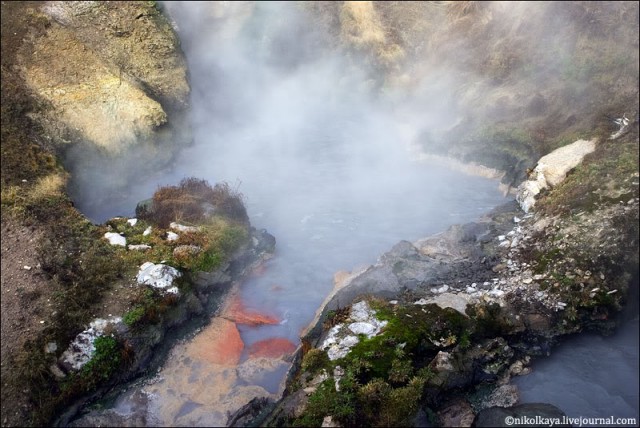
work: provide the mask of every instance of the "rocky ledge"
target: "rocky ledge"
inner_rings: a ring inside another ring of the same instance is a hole
[[[110,424],[114,422],[110,415],[104,415],[99,411],[82,411],[83,407],[108,393],[113,393],[118,385],[123,385],[145,373],[150,373],[157,369],[173,343],[182,336],[203,326],[210,320],[211,315],[220,305],[234,284],[256,269],[266,260],[271,257],[275,247],[275,238],[266,231],[250,228],[250,237],[245,245],[238,249],[231,257],[215,270],[208,272],[186,273],[190,287],[181,287],[181,292],[172,296],[172,304],[157,322],[140,326],[127,326],[120,317],[110,321],[109,333],[117,336],[119,340],[127,344],[133,359],[128,361],[127,370],[110,379],[108,383],[89,396],[84,397],[69,408],[57,421],[56,426],[83,426],[87,424],[94,425],[93,421]],[[91,335],[89,342],[94,342],[95,338],[107,333],[103,327],[96,335],[97,327],[93,324],[103,326],[108,320],[98,320],[92,324],[87,332],[81,333],[78,337],[86,342],[86,336]],[[139,279],[147,280],[150,276],[148,272],[150,263],[145,263],[138,276],[140,286],[155,286]],[[65,376],[74,368],[62,360],[54,369],[61,376]],[[92,349],[80,349],[80,358],[88,361],[87,352],[96,351]],[[78,414],[86,412],[78,420]],[[73,344],[68,353],[73,351]],[[172,293],[166,293],[170,298]]]
[[[486,423],[487,409],[517,405],[518,389],[509,383],[512,376],[528,373],[531,358],[548,355],[552,347],[566,335],[588,330],[609,333],[616,327],[616,315],[627,299],[631,273],[638,263],[637,244],[638,197],[631,196],[555,217],[540,211],[527,213],[514,201],[497,208],[478,222],[454,226],[445,232],[413,243],[402,240],[366,270],[343,276],[305,333],[283,400],[269,406],[255,420],[269,425],[293,424],[333,426],[357,424],[411,424],[427,413],[443,426],[468,426],[474,421]],[[358,305],[372,306],[376,316],[371,324],[375,334],[353,332]],[[637,195],[637,174],[627,179],[632,195]],[[350,329],[353,334],[337,334]]]

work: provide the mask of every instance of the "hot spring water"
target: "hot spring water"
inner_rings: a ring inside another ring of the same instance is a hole
[[[406,123],[389,102],[360,90],[364,76],[359,70],[350,68],[338,57],[316,58],[302,55],[304,61],[292,63],[287,53],[305,40],[276,37],[287,30],[281,15],[269,15],[268,7],[246,22],[234,39],[207,23],[204,6],[179,2],[166,5],[178,26],[191,73],[194,145],[181,153],[172,168],[142,182],[132,183],[128,196],[116,203],[104,204],[93,198],[109,188],[108,169],[101,175],[106,178],[81,195],[76,205],[97,222],[115,215],[132,215],[136,202],[149,197],[159,185],[175,184],[188,175],[208,180],[212,184],[225,180],[244,194],[252,225],[267,229],[277,240],[275,257],[269,261],[263,274],[247,279],[240,288],[241,299],[247,307],[277,316],[281,321],[278,325],[238,326],[245,349],[266,338],[283,338],[298,344],[301,330],[311,321],[317,308],[333,287],[333,273],[375,263],[377,257],[402,239],[411,241],[442,231],[452,224],[473,221],[505,200],[494,181],[453,172],[436,163],[414,163],[406,142]],[[120,414],[144,414],[148,425],[219,425],[227,423],[226,411],[243,404],[253,396],[279,392],[288,364],[266,360],[254,365],[244,352],[239,368],[216,368],[201,359],[195,345],[178,344],[152,384],[133,387],[116,399],[113,409]],[[569,387],[587,403],[579,411],[596,406],[587,398],[597,395],[603,384],[609,395],[631,375],[637,379],[638,340],[630,347],[587,335],[555,351],[549,361],[536,364],[534,374],[518,380],[525,402],[535,396],[561,407],[568,394],[536,396],[536,385],[545,385],[547,393],[556,387],[557,378],[574,378]],[[609,382],[618,377],[584,377],[582,371],[571,372],[576,356],[564,363],[567,346],[583,349],[582,362],[593,365],[593,371],[610,374],[620,369],[620,381]],[[608,408],[637,413],[637,388],[633,407],[633,391],[621,391],[621,400],[611,401]],[[601,352],[615,351],[610,364],[603,358],[592,358],[596,348]],[[563,361],[548,372],[544,365]]]

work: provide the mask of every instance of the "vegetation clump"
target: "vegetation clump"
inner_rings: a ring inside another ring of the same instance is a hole
[[[242,200],[242,194],[230,187],[228,183],[218,183],[213,187],[205,180],[194,178],[185,178],[176,186],[167,186],[159,188],[153,195],[151,203],[146,205],[142,204],[137,207],[136,216],[164,228],[168,227],[171,222],[182,222],[192,224],[200,223],[213,214],[219,215],[244,224],[248,224],[248,216]]]
[[[401,426],[410,424],[424,397],[425,388],[434,377],[429,365],[439,350],[467,349],[470,335],[475,332],[475,325],[471,320],[451,308],[443,309],[435,305],[425,305],[392,306],[379,299],[372,299],[370,303],[376,310],[377,317],[387,320],[388,324],[380,335],[369,338],[360,334],[359,341],[345,357],[330,362],[326,353],[320,349],[311,349],[304,356],[301,366],[302,372],[312,375],[326,369],[326,373],[333,373],[334,377],[324,381],[309,398],[308,405],[303,414],[293,420],[293,426],[320,426],[326,416],[330,415],[333,421],[348,426],[356,424],[366,426]]]

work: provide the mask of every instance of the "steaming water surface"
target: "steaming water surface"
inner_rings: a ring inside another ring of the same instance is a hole
[[[522,403],[541,402],[551,403],[562,409],[569,417],[600,418],[612,416],[638,419],[639,386],[638,365],[638,317],[629,321],[612,337],[604,337],[593,334],[586,334],[570,339],[552,351],[552,356],[535,363],[531,374],[514,379],[514,383],[519,387]]]

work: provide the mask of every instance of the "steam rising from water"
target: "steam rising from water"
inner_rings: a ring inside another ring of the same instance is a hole
[[[162,5],[175,21],[188,60],[192,89],[193,146],[181,153],[171,168],[130,186],[127,199],[109,206],[83,207],[88,216],[100,221],[117,214],[131,215],[137,201],[148,198],[159,185],[174,184],[187,175],[203,178],[212,183],[226,180],[244,193],[253,225],[266,228],[278,238],[277,255],[262,278],[246,281],[243,298],[248,307],[266,308],[286,321],[279,325],[257,328],[239,327],[246,346],[269,337],[285,337],[297,343],[298,335],[330,288],[332,274],[339,269],[350,270],[358,264],[369,263],[400,239],[413,240],[442,230],[450,224],[471,221],[502,201],[496,190],[497,183],[462,177],[436,164],[418,164],[411,162],[410,144],[426,131],[434,141],[459,125],[469,110],[512,94],[504,91],[487,97],[487,80],[471,79],[468,85],[459,82],[463,75],[444,67],[457,54],[462,62],[471,52],[462,47],[447,58],[429,58],[430,63],[415,62],[412,91],[392,90],[386,79],[392,72],[374,68],[361,52],[340,48],[315,17],[294,3],[168,2]],[[566,53],[564,40],[572,40],[571,31],[565,28],[553,54],[538,59],[537,65],[561,63]],[[500,22],[514,23],[505,17],[510,13],[524,14],[522,3],[508,13],[502,4],[493,12],[505,14]],[[488,118],[492,113],[489,107],[474,116]],[[415,61],[416,52],[407,52],[406,61]],[[214,398],[203,410],[217,409]],[[184,418],[183,410],[167,417]]]
[[[340,159],[345,168],[332,173],[344,193],[373,192],[372,176],[385,175],[380,181],[391,185],[407,175],[402,158],[409,145],[429,145],[447,149],[449,143],[494,126],[517,130],[522,136],[542,128],[548,135],[555,126],[566,130],[596,114],[579,110],[603,101],[608,82],[615,81],[618,88],[637,89],[637,4],[589,6],[572,2],[459,2],[475,7],[472,13],[452,17],[452,11],[463,8],[439,2],[376,3],[282,2],[162,2],[162,7],[173,19],[188,58],[192,89],[192,121],[195,145],[172,166],[145,181],[133,173],[141,163],[149,163],[144,153],[135,153],[106,167],[82,160],[82,154],[71,159],[79,208],[99,222],[113,215],[131,213],[137,201],[148,198],[159,185],[174,184],[183,177],[198,175],[213,181],[242,181],[241,191],[251,199],[256,196],[246,176],[248,171],[266,174],[277,182],[292,181],[314,169],[309,166],[320,157],[328,161]],[[113,190],[130,192],[124,200],[113,200],[108,204],[95,201]],[[312,191],[319,198],[334,190],[329,183]],[[601,34],[605,33],[617,43],[604,43]]]

